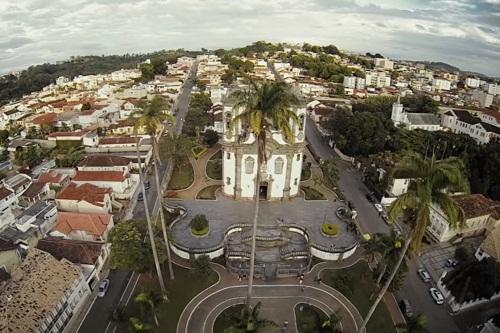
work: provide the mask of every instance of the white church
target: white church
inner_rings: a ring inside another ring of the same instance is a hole
[[[420,129],[428,131],[437,131],[443,129],[439,118],[437,115],[429,113],[411,113],[406,110],[403,105],[400,101],[400,96],[398,96],[397,102],[393,103],[392,108],[391,119],[396,127],[403,126],[410,130]]]
[[[223,193],[227,196],[239,200],[251,200],[255,198],[256,186],[259,186],[259,199],[272,201],[285,200],[298,195],[305,143],[306,109],[301,107],[293,108],[299,119],[299,124],[293,124],[292,129],[294,136],[294,143],[288,143],[281,132],[276,130],[268,130],[265,153],[267,161],[263,163],[260,172],[260,183],[256,184],[258,168],[257,163],[257,141],[255,136],[248,127],[240,121],[231,128],[231,120],[243,110],[235,109],[230,105],[224,105],[222,150],[223,156]]]

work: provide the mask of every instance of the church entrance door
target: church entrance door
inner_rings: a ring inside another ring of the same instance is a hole
[[[259,199],[262,200],[267,200],[268,189],[268,185],[265,183],[266,184],[261,184],[259,188]]]

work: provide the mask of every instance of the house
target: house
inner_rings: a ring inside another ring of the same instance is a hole
[[[391,119],[395,126],[404,126],[410,130],[420,129],[428,131],[437,131],[442,129],[441,123],[439,118],[437,115],[430,113],[411,113],[404,109],[403,105],[400,101],[400,97],[399,95],[396,103],[393,103],[391,115]]]
[[[381,199],[381,204],[387,207],[391,205],[399,196],[406,193],[408,189],[411,179],[407,178],[393,178],[392,181],[383,197]]]
[[[63,187],[67,186],[70,182],[70,177],[69,175],[65,173],[59,172],[56,170],[49,170],[44,172],[38,177],[37,181],[39,182],[48,184],[50,186]]]
[[[11,280],[0,293],[0,332],[62,332],[73,315],[79,311],[91,292],[79,267],[65,259],[58,260],[48,253],[35,248],[29,250],[27,255],[22,264],[11,273]]]
[[[128,158],[115,155],[107,154],[93,154],[86,157],[80,162],[77,168],[80,171],[113,171],[130,172],[132,168],[132,160]]]
[[[220,103],[214,103],[211,108],[207,113],[211,114],[212,116],[212,125],[208,127],[204,128],[207,129],[211,129],[215,131],[220,134],[222,134],[224,125],[223,124],[223,120],[224,108],[223,104],[219,102]]]
[[[63,211],[87,213],[108,213],[112,211],[112,192],[111,188],[103,188],[87,183],[79,185],[75,183],[70,183],[67,187],[60,191],[56,196],[56,204],[59,210]]]
[[[432,239],[438,242],[446,242],[458,238],[466,237],[483,234],[488,231],[494,229],[500,222],[500,203],[487,198],[481,194],[465,195],[451,197],[465,216],[465,222],[462,228],[453,229],[449,224],[447,215],[437,206],[433,204],[430,210],[430,223],[426,230],[427,235]]]
[[[485,239],[477,249],[475,253],[476,260],[481,260],[488,257],[494,258],[496,261],[500,262],[500,226],[497,226],[492,230],[488,233]]]
[[[105,242],[93,242],[77,240],[48,237],[40,240],[37,245],[37,248],[50,254],[58,260],[65,259],[80,267],[87,283],[91,289],[95,286],[102,277],[102,269],[109,255],[109,250]]]
[[[491,114],[483,113],[480,117],[473,115],[467,111],[463,110],[454,109],[444,113],[442,116],[441,123],[443,127],[449,128],[453,133],[466,134],[471,137],[477,142],[481,144],[487,144],[491,139],[500,138],[500,126],[494,124],[491,118],[495,118]]]
[[[52,228],[56,222],[57,214],[57,209],[56,205],[50,202],[44,201],[38,201],[33,204],[27,208],[16,218],[15,227],[22,232],[26,232],[30,229],[36,230],[40,237],[44,237]]]
[[[66,239],[70,239],[88,241],[105,241],[107,238],[109,230],[114,226],[113,221],[113,216],[109,214],[97,214],[83,213],[63,212],[59,212],[57,216],[57,221],[49,235],[55,237],[62,237]]]
[[[139,181],[139,174],[131,174],[127,171],[82,171],[78,170],[72,180],[76,185],[91,184],[103,188],[111,188],[116,199],[129,199],[134,193]]]
[[[107,132],[111,133],[113,135],[131,135],[135,134],[134,131],[134,127],[136,123],[136,120],[132,118],[126,118],[128,119],[120,120],[115,123],[110,124],[107,128]],[[147,129],[143,126],[137,128],[137,134],[140,135],[147,135]]]
[[[143,138],[132,137],[128,136],[130,137],[105,137],[100,139],[99,142],[99,147],[102,148],[116,148],[131,147],[135,147],[137,146],[137,142],[139,139],[139,145],[142,145]]]
[[[19,245],[10,240],[5,240],[0,237],[0,270],[2,269],[7,272],[11,272],[14,267],[17,267],[21,261],[22,257],[22,251],[19,250]]]
[[[4,186],[0,186],[0,230],[14,221],[14,215],[12,209],[18,205],[18,198],[15,194],[14,191]]]
[[[21,196],[21,200],[22,200],[29,203],[34,203],[40,200],[42,200],[46,198],[49,192],[49,186],[48,184],[43,182],[36,181],[31,183],[29,187],[24,192]]]
[[[55,125],[57,123],[58,119],[58,115],[55,113],[47,113],[40,115],[36,116],[30,121],[26,123],[26,129],[33,129],[39,130],[44,126],[50,127]]]
[[[13,191],[15,195],[19,198],[27,189],[31,184],[32,183],[32,179],[28,175],[20,173],[18,173],[9,177],[2,180],[2,181],[6,187]]]
[[[51,159],[49,160],[43,161],[38,165],[34,167],[31,169],[31,173],[32,177],[39,177],[41,173],[56,167],[56,163],[55,159]]]
[[[134,112],[141,110],[140,106],[144,101],[138,100],[140,99],[129,98],[121,104],[119,114],[119,118],[122,119],[126,119],[130,117]]]
[[[84,146],[93,147],[97,146],[99,143],[99,138],[95,132],[87,129],[83,129],[85,130],[70,132],[53,132],[48,135],[48,141],[56,141],[56,144],[61,145],[67,144],[65,142],[71,141],[73,146],[84,145]]]

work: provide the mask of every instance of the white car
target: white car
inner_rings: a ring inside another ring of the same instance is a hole
[[[374,206],[376,210],[380,213],[384,212],[383,211],[383,208],[381,204],[377,203],[375,203]]]
[[[104,297],[109,287],[110,281],[107,279],[102,279],[104,280],[100,281],[98,288],[97,296],[101,298]]]
[[[441,305],[444,303],[444,298],[441,292],[435,288],[430,288],[429,291],[432,297],[436,304]]]
[[[430,275],[425,269],[421,268],[417,270],[417,272],[420,277],[423,281],[424,282],[428,283],[431,279]]]

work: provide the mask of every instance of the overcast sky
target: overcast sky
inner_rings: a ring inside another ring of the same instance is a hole
[[[405,59],[444,61],[466,70],[478,71],[489,75],[500,76],[500,0],[249,0],[9,0],[0,0],[0,72],[3,73],[36,64],[66,59],[70,56],[97,54],[117,54],[175,48],[196,49],[203,47],[211,49],[242,46],[257,40],[335,44],[341,49],[359,52],[378,52],[390,57]]]

